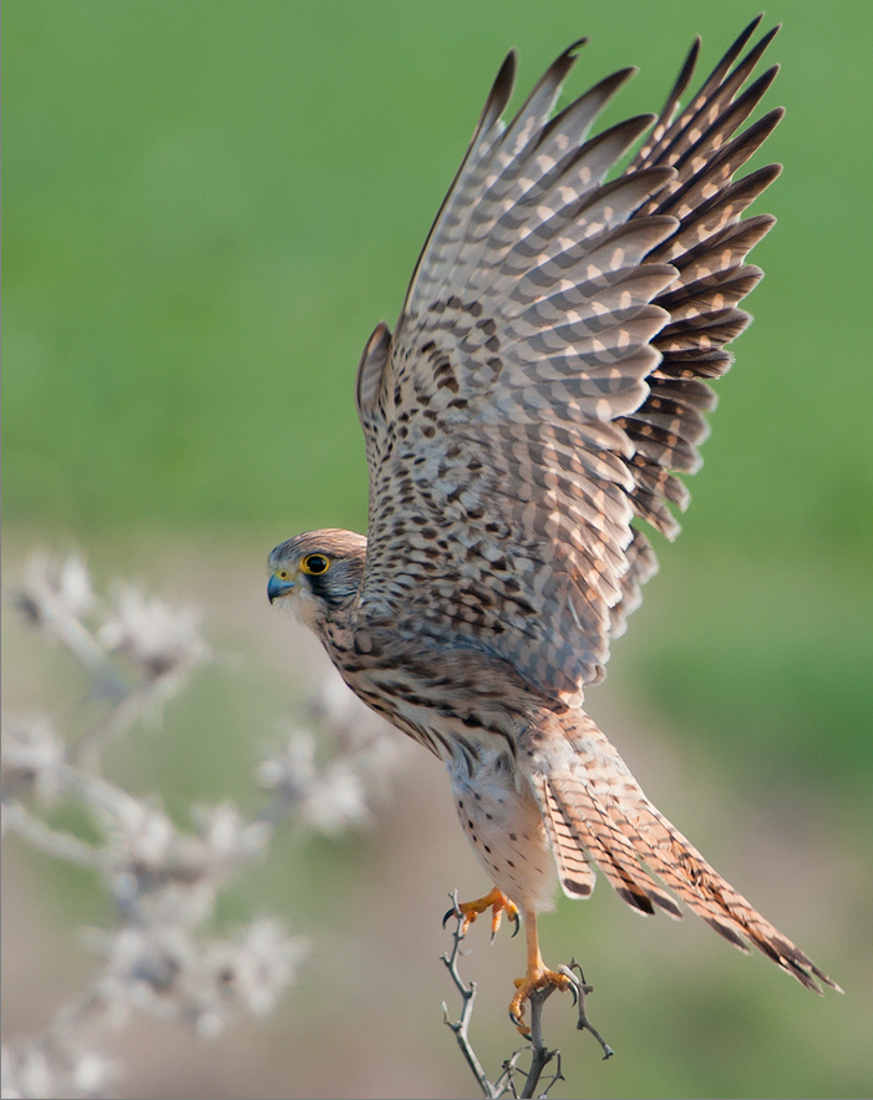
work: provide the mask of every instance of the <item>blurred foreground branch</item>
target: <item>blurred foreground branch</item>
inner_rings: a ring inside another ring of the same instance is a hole
[[[388,771],[394,747],[382,724],[350,712],[345,693],[326,686],[312,705],[312,717],[333,734],[335,753],[322,767],[315,763],[315,736],[307,730],[294,730],[285,748],[260,764],[256,774],[271,796],[263,812],[249,820],[231,803],[192,809],[193,831],[180,830],[155,799],[138,798],[101,775],[102,754],[108,745],[130,733],[142,717],[157,710],[184,688],[194,670],[212,658],[193,609],[173,609],[130,586],[119,586],[111,603],[96,598],[84,563],[74,557],[58,564],[41,555],[30,558],[16,606],[45,637],[64,645],[90,673],[93,699],[101,702],[76,738],[65,736],[44,716],[13,720],[3,729],[2,829],[54,858],[93,870],[112,901],[117,918],[114,928],[88,931],[87,941],[100,960],[88,988],[60,1011],[42,1036],[12,1042],[1,1052],[3,1097],[105,1097],[121,1069],[100,1054],[100,1037],[108,1028],[126,1026],[138,1010],[186,1024],[202,1037],[217,1036],[240,1013],[269,1014],[294,978],[308,949],[305,939],[290,936],[278,920],[258,918],[222,939],[207,935],[219,894],[240,871],[266,854],[276,823],[289,817],[331,834],[367,819],[365,781]],[[54,806],[60,803],[86,813],[97,839],[87,840],[52,823]]]
[[[477,989],[475,982],[465,983],[457,967],[461,945],[464,938],[464,918],[455,892],[452,897],[456,921],[451,952],[441,956],[461,997],[461,1014],[457,1021],[451,1021],[446,1003],[442,1004],[445,1024],[454,1032],[459,1047],[485,1097],[489,1100],[510,1096],[519,1100],[534,1097],[547,1097],[556,1083],[563,1080],[561,1051],[548,1049],[543,1038],[542,1016],[544,1004],[556,987],[550,986],[532,993],[529,999],[531,1013],[529,1042],[516,1050],[503,1062],[501,1074],[493,1082],[489,1079],[471,1043],[469,1031]],[[562,965],[557,969],[570,980],[570,989],[578,1010],[577,1029],[590,1031],[601,1047],[605,1061],[615,1053],[590,1023],[585,1012],[585,1000],[593,988],[586,984],[579,965],[574,958],[568,966]],[[519,1061],[528,1054],[531,1058],[527,1071],[519,1066]],[[552,1072],[542,1084],[544,1072],[553,1063]]]

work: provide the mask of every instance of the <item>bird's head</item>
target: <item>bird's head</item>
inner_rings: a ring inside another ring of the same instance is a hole
[[[280,600],[292,610],[298,619],[320,634],[326,622],[356,598],[363,574],[366,554],[366,537],[352,532],[334,529],[326,529],[301,534],[277,546],[270,554],[268,564],[270,571],[267,593],[271,604]]]

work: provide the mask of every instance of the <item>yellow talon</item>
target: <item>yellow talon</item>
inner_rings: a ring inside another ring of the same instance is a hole
[[[539,970],[527,973],[524,978],[514,979],[517,992],[509,1006],[509,1015],[519,1032],[526,1037],[530,1037],[530,1028],[524,1023],[524,1001],[534,992],[547,987],[551,985],[563,991],[569,988],[571,984],[570,979],[565,975],[542,966]]]
[[[527,969],[524,978],[515,979],[514,984],[517,991],[509,1006],[509,1015],[519,1032],[526,1037],[530,1037],[531,1031],[524,1021],[524,1003],[533,992],[551,987],[566,991],[573,983],[567,975],[548,969],[539,950],[535,911],[525,911],[525,919],[527,958]],[[519,908],[496,886],[487,895],[469,902],[459,903],[447,912],[443,920],[444,925],[451,915],[462,917],[461,935],[465,935],[470,925],[487,909],[492,909],[492,942],[500,926],[504,911],[515,924],[517,932],[519,923]]]
[[[491,907],[492,913],[491,931],[493,939],[500,927],[504,911],[510,919],[515,922],[517,931],[519,916],[519,911],[516,905],[501,891],[495,887],[486,895],[473,901],[460,903],[458,908],[464,919],[461,931],[462,935],[466,933],[469,927],[481,913]]]
[[[528,958],[526,976],[514,981],[517,991],[509,1006],[509,1015],[519,1032],[527,1038],[531,1035],[530,1029],[524,1022],[524,1002],[533,992],[552,986],[563,991],[571,986],[571,979],[564,974],[551,970],[546,967],[539,950],[535,914],[525,914],[526,924],[526,937]]]

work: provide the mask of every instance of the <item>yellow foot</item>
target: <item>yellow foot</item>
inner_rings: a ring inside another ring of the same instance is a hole
[[[534,965],[529,967],[524,979],[516,979],[514,983],[518,991],[509,1005],[509,1015],[519,1032],[526,1037],[530,1037],[530,1028],[524,1023],[524,1002],[534,992],[552,986],[560,990],[566,990],[572,985],[571,981],[566,975],[550,970],[540,960]]]
[[[502,914],[506,913],[509,919],[515,923],[514,935],[518,932],[519,924],[519,911],[516,905],[501,891],[495,887],[487,895],[470,902],[459,903],[456,910],[454,907],[446,913],[443,919],[444,926],[450,916],[459,914],[464,918],[460,935],[465,935],[469,927],[479,915],[489,908],[492,909],[491,936],[492,942],[501,924]]]

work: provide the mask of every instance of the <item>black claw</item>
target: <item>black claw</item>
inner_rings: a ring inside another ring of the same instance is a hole
[[[520,928],[520,917],[517,912],[512,918],[515,927],[512,935],[513,939],[518,933]]]
[[[521,1017],[516,1016],[512,1011],[509,1011],[510,1020],[517,1028],[525,1028],[525,1033],[530,1036],[530,1028],[525,1025]]]
[[[451,916],[456,918],[460,915],[453,905],[445,914],[442,920],[442,928],[445,929],[448,921]]]

